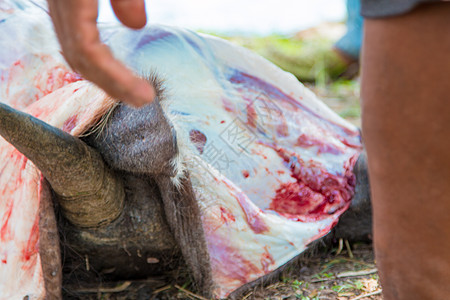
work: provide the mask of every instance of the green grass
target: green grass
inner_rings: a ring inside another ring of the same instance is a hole
[[[263,37],[232,37],[220,36],[231,41],[254,51],[285,70],[295,75],[301,82],[312,82],[318,84],[323,84],[336,79],[345,71],[345,64],[332,49],[334,41],[324,37],[319,36],[300,39],[296,37],[291,37],[279,35],[272,35]]]

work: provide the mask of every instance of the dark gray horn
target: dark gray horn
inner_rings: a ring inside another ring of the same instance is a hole
[[[123,209],[125,195],[123,185],[119,179],[105,164],[100,154],[77,138],[38,119],[25,113],[16,110],[0,102],[0,134],[19,151],[32,161],[49,182],[56,194],[64,215],[74,225],[82,227],[96,227],[108,224],[117,218]]]

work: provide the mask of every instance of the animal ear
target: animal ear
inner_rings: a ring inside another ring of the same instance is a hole
[[[125,195],[122,183],[116,175],[105,164],[100,154],[79,139],[32,116],[14,109],[0,102],[0,134],[20,152],[33,162],[46,178],[57,195],[58,201],[66,218],[75,225],[82,227],[96,227],[110,223],[118,217],[122,211]]]

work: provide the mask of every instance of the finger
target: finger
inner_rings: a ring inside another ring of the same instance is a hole
[[[144,0],[111,0],[111,5],[117,17],[124,25],[134,29],[139,29],[145,26],[146,22],[145,4]]]
[[[108,93],[112,97],[135,106],[141,106],[152,101],[155,96],[155,91],[153,87],[144,80],[135,76],[132,72],[121,63],[114,58],[108,47],[100,42],[98,28],[97,30],[96,22],[98,11],[97,1],[89,0],[48,0],[50,11],[61,46],[65,57],[69,64],[85,78],[93,82]]]

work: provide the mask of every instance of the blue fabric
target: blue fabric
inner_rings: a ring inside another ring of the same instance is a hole
[[[335,47],[352,58],[359,59],[362,44],[363,32],[363,18],[360,13],[361,4],[360,0],[347,0],[347,9],[348,17],[346,25],[347,25],[347,31],[345,35],[335,44]]]

